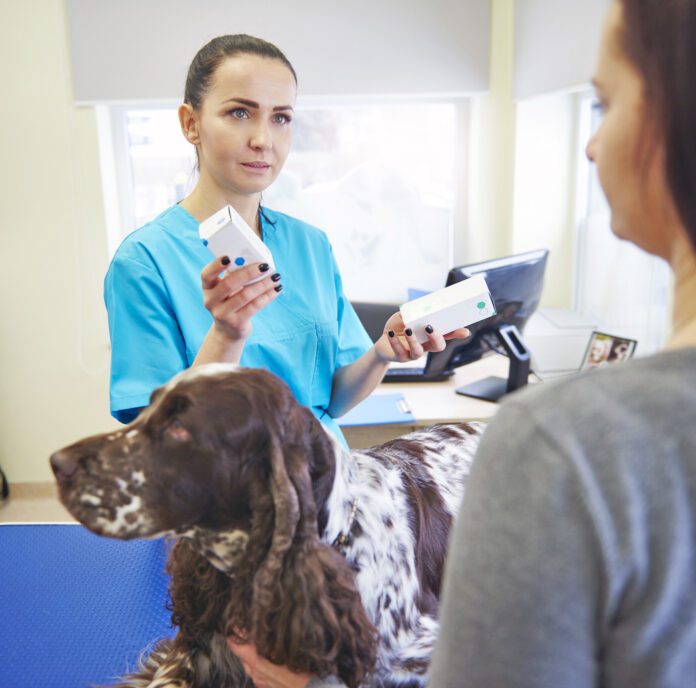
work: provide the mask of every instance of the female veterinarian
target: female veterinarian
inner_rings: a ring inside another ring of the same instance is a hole
[[[227,35],[212,40],[199,51],[189,69],[179,117],[183,135],[196,147],[200,177],[190,195],[126,238],[117,251],[106,276],[105,292],[112,346],[110,402],[112,414],[124,423],[132,420],[147,403],[152,390],[186,367],[213,362],[232,362],[273,371],[289,385],[297,399],[309,408],[343,442],[341,432],[335,420],[371,392],[382,378],[389,361],[420,357],[424,352],[444,349],[444,337],[435,331],[422,347],[405,327],[398,313],[389,319],[383,335],[373,347],[343,291],[340,274],[325,233],[298,220],[261,206],[261,194],[279,175],[289,151],[297,86],[295,71],[283,53],[271,43],[245,35]],[[267,264],[252,264],[232,273],[224,273],[230,257],[210,261],[211,254],[198,238],[198,224],[227,204],[232,205],[269,247],[278,270],[271,275]],[[252,278],[266,274],[262,280],[245,286]],[[456,331],[448,336],[465,336],[467,331]]]

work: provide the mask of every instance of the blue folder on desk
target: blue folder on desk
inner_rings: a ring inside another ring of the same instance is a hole
[[[0,524],[0,686],[10,688],[86,688],[95,684],[108,684],[135,667],[141,652],[163,637],[173,635],[169,613],[165,608],[168,578],[164,572],[168,546],[161,540],[127,542],[98,537],[79,525],[63,524]]]
[[[376,425],[387,424],[408,423],[416,421],[409,408],[403,395],[399,393],[392,394],[373,394],[358,404],[345,415],[337,420],[340,426]]]

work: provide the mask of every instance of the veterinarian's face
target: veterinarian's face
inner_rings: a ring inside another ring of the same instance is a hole
[[[193,112],[194,128],[185,136],[197,146],[202,177],[206,174],[220,189],[240,195],[248,195],[262,192],[276,179],[286,160],[291,145],[291,124],[296,96],[296,85],[291,71],[281,61],[253,55],[238,55],[224,60],[214,72],[210,86],[198,111]]]
[[[620,2],[614,2],[606,17],[595,76],[593,80],[603,113],[602,122],[587,146],[587,157],[596,164],[599,178],[611,210],[611,229],[619,237],[633,242],[649,252],[668,258],[671,243],[663,228],[674,212],[664,170],[664,145],[646,104],[644,83],[639,72],[625,54],[622,41],[623,11]]]

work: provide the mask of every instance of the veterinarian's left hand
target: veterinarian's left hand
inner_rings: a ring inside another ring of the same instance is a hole
[[[443,335],[436,331],[428,333],[429,340],[420,344],[414,335],[405,326],[400,312],[395,312],[387,321],[384,328],[383,334],[375,344],[375,349],[379,357],[385,362],[404,362],[410,360],[416,360],[428,352],[436,352],[444,350],[447,340],[454,339],[467,339],[470,335],[470,331],[465,328],[460,328]]]
[[[228,643],[232,651],[241,661],[246,672],[257,688],[305,688],[312,678],[311,674],[295,674],[285,667],[274,664],[258,655],[254,643],[238,644],[228,638]]]

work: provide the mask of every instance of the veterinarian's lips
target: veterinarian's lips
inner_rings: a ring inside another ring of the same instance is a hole
[[[255,174],[263,174],[267,172],[271,167],[269,163],[262,161],[253,161],[240,164],[248,171]]]

